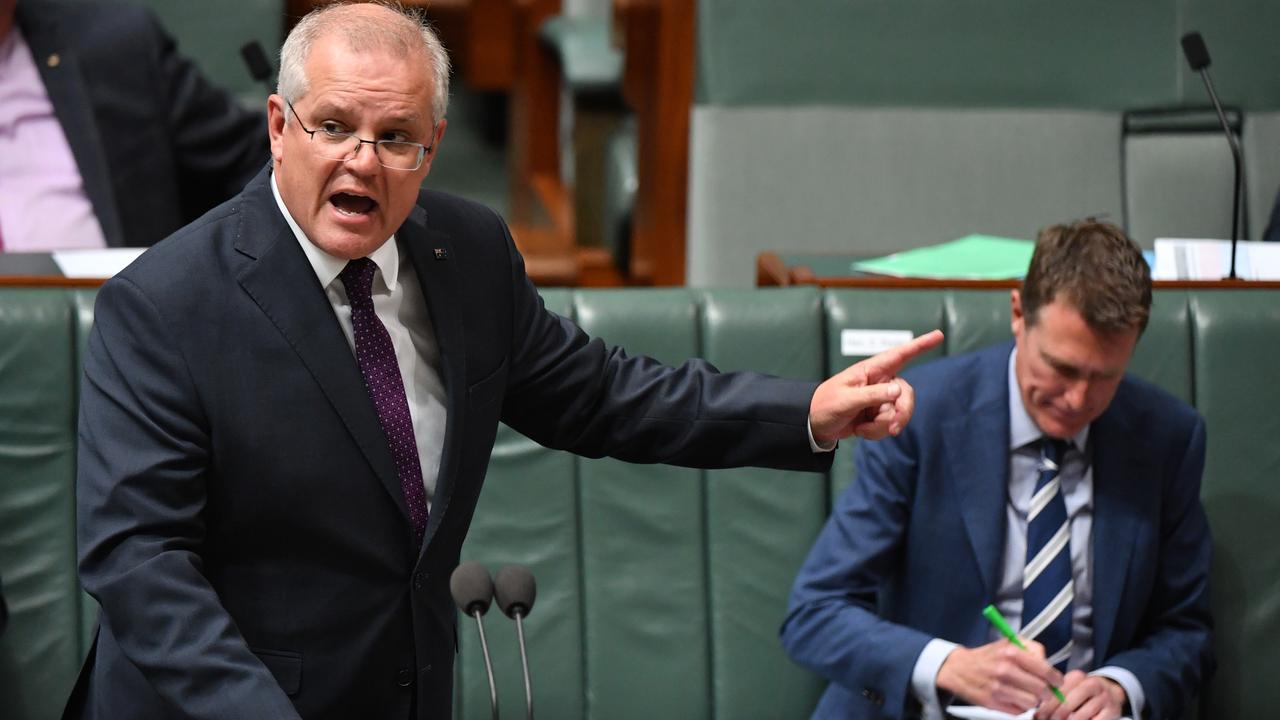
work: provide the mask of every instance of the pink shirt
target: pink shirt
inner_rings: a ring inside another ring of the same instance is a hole
[[[0,241],[4,251],[47,251],[76,248],[100,248],[106,245],[101,228],[83,186],[83,182],[63,129],[58,120],[31,53],[18,27],[14,26],[6,37],[0,41]]]

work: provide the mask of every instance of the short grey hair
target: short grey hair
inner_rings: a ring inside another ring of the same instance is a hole
[[[281,49],[277,93],[291,103],[305,96],[309,87],[305,65],[315,41],[330,33],[340,33],[351,49],[360,52],[376,49],[390,52],[398,56],[408,56],[419,42],[426,54],[434,82],[432,105],[433,126],[446,116],[449,96],[450,60],[442,42],[426,21],[420,10],[407,8],[395,2],[378,1],[370,3],[335,2],[318,8],[302,18],[289,34]],[[392,14],[359,15],[351,11],[357,4],[375,4],[387,10]]]

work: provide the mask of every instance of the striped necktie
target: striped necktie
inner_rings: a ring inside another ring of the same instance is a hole
[[[1065,455],[1068,441],[1046,438],[1041,443],[1040,473],[1028,512],[1027,551],[1023,579],[1022,637],[1040,642],[1045,648],[1048,662],[1064,672],[1072,650],[1072,617],[1073,583],[1070,555],[1070,528],[1060,481],[1059,465]]]

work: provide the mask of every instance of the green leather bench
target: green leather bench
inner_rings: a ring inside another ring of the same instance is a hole
[[[527,564],[538,576],[539,598],[527,625],[537,712],[542,718],[620,720],[630,718],[731,719],[807,717],[824,683],[786,660],[775,637],[793,576],[830,507],[831,498],[852,478],[851,443],[843,443],[830,476],[745,469],[708,472],[583,459],[540,447],[504,428],[493,455],[487,484],[464,553],[496,570],[507,563]],[[1209,447],[1203,495],[1215,535],[1214,599],[1219,666],[1200,717],[1255,718],[1270,715],[1269,683],[1280,668],[1280,554],[1273,537],[1280,520],[1280,412],[1280,389],[1266,368],[1280,353],[1280,290],[1161,290],[1132,369],[1193,403],[1208,419]],[[93,604],[76,587],[73,510],[76,387],[82,342],[91,317],[92,292],[0,287],[0,572],[11,611],[9,630],[0,640],[0,715],[9,720],[56,718],[93,629]],[[744,368],[817,379],[856,359],[841,354],[844,330],[947,330],[943,354],[962,352],[1009,337],[1007,290],[830,290],[809,287],[765,290],[664,290],[544,291],[547,304],[603,338],[673,363],[700,354],[726,370]],[[457,718],[489,718],[488,691],[474,627],[460,624]],[[524,711],[514,624],[494,612],[486,618],[503,707],[510,714]]]

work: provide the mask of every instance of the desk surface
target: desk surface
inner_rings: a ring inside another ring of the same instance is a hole
[[[1011,289],[1021,286],[1021,279],[979,280],[889,277],[851,271],[851,263],[859,258],[851,255],[829,254],[783,254],[767,251],[757,257],[757,287],[781,287],[801,285],[814,285],[831,288],[840,287],[896,289],[927,288]],[[1225,279],[1219,280],[1163,280],[1152,283],[1156,289],[1280,289],[1280,281],[1255,281]]]

